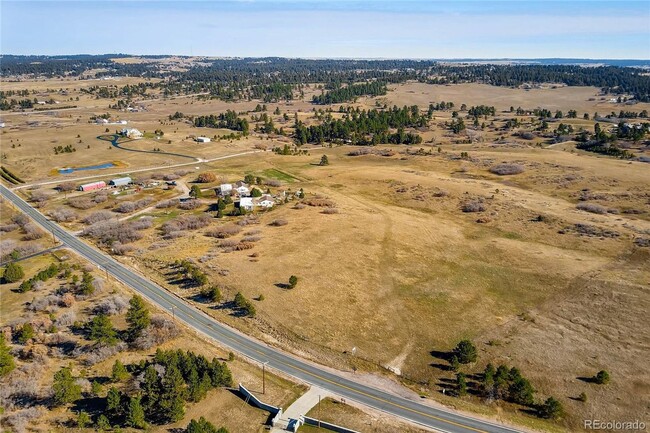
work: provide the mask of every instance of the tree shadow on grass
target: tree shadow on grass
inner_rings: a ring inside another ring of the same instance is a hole
[[[247,399],[245,395],[241,393],[238,389],[232,388],[227,389],[233,394],[249,404],[250,406],[258,408],[256,407],[250,399]],[[269,415],[264,425],[270,425],[275,415],[274,414],[269,412]],[[250,392],[253,393],[261,394],[261,390],[255,390],[249,389]]]
[[[428,364],[432,367],[436,368],[443,371],[453,371],[452,367],[449,365],[445,364],[433,363]]]
[[[100,397],[88,397],[77,400],[72,407],[73,412],[78,413],[84,411],[92,416],[98,416],[106,412],[106,408],[105,399]]]
[[[594,377],[587,377],[579,376],[581,377],[577,377],[577,379],[586,383],[596,383],[596,381]]]

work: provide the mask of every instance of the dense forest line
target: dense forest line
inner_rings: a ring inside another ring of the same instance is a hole
[[[242,132],[244,135],[248,135],[249,129],[249,124],[247,119],[243,118],[239,118],[236,112],[228,109],[226,112],[217,115],[199,116],[194,117],[193,120],[194,126],[199,127],[224,128]]]
[[[375,82],[356,84],[352,84],[345,87],[340,87],[330,90],[312,98],[312,102],[316,104],[333,104],[355,100],[358,96],[379,96],[387,94],[387,88],[385,83],[377,81],[373,81]]]
[[[615,94],[630,95],[641,101],[650,101],[650,76],[645,75],[645,70],[631,67],[607,66],[582,67],[577,65],[501,64],[464,64],[444,63],[428,60],[326,60],[271,58],[203,59],[189,65],[187,70],[172,70],[159,63],[143,63],[121,64],[115,63],[110,59],[124,55],[103,55],[99,56],[2,56],[1,75],[69,76],[76,77],[92,69],[95,77],[111,75],[165,78],[151,87],[161,89],[164,95],[203,93],[225,100],[258,98],[270,102],[293,98],[306,84],[324,84],[328,90],[342,84],[376,82],[397,83],[409,80],[439,84],[476,82],[499,86],[518,86],[523,84],[548,83],[560,83],[570,86],[594,86]]]
[[[352,144],[366,145],[383,143],[406,144],[419,144],[423,140],[418,134],[405,132],[405,128],[412,128],[423,127],[427,125],[429,118],[428,114],[421,114],[417,106],[399,108],[395,106],[391,109],[381,111],[374,109],[369,111],[356,109],[347,111],[341,119],[335,119],[329,112],[324,118],[321,124],[308,126],[299,121],[295,125],[294,137],[297,144],[313,143],[320,144],[326,142],[346,142]],[[397,133],[390,133],[390,129],[397,129]]]

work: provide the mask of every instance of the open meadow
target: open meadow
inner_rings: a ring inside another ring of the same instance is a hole
[[[579,149],[573,135],[549,132],[563,123],[576,132],[595,130],[594,113],[650,110],[648,102],[624,107],[594,87],[545,86],[528,89],[475,84],[442,85],[408,82],[389,86],[388,94],[339,104],[317,105],[308,102],[322,91],[312,84],[301,99],[270,103],[262,112],[259,100],[224,101],[193,96],[164,97],[157,92],[135,101],[138,111],[109,108],[117,99],[98,98],[80,90],[99,80],[6,83],[14,89],[37,89],[46,98],[55,97],[62,87],[76,108],[3,114],[2,165],[24,182],[13,185],[43,213],[219,320],[295,354],[397,390],[403,384],[427,400],[533,429],[572,431],[583,429],[582,420],[606,413],[610,419],[644,418],[650,396],[650,374],[646,366],[650,327],[650,167],[647,141],[625,142],[634,158],[622,159]],[[307,127],[320,124],[324,118],[343,119],[346,115],[340,106],[362,109],[415,105],[421,114],[439,101],[453,102],[455,109],[434,110],[426,126],[405,128],[422,137],[421,143],[356,146],[349,142],[295,145],[292,136],[297,118]],[[481,395],[481,375],[488,363],[517,368],[533,384],[536,402],[553,396],[562,403],[566,415],[559,421],[540,421],[521,405]],[[261,431],[265,414],[244,404],[226,389],[212,389],[204,402],[191,405],[181,422],[151,429],[156,432],[186,425],[190,418],[206,417],[232,432]],[[2,325],[14,328],[27,320],[23,309],[36,294],[15,292],[17,284],[2,286]],[[245,179],[249,188],[270,197],[273,205],[244,212],[218,189]],[[383,422],[328,400],[333,419],[363,431],[391,431]],[[251,124],[248,136],[231,129],[196,127],[191,118],[221,113],[231,109]],[[227,354],[182,329],[161,348],[179,348],[227,360]],[[95,123],[94,117],[105,114],[145,133],[140,140],[120,140],[117,146],[97,137],[117,132],[124,125]],[[103,291],[74,305],[78,320],[89,319],[93,306],[106,296],[126,296],[126,289],[108,280]],[[88,192],[71,190],[79,184],[131,175],[134,185]],[[303,388],[273,376],[273,403],[284,404],[298,397]],[[451,365],[451,350],[464,338],[475,343],[478,359],[459,366]],[[260,370],[239,360],[228,362],[236,381],[258,383]],[[117,355],[89,367],[75,364],[73,371],[87,378],[106,376]],[[18,226],[3,233],[3,258],[25,241]],[[546,130],[532,110],[577,111],[571,118],[549,118]],[[46,255],[23,261],[27,276],[53,261]],[[469,396],[454,397],[458,371],[468,375]],[[61,174],[58,169],[79,168],[112,162],[112,168]],[[125,363],[151,356],[155,348],[119,356]],[[602,369],[611,375],[611,383],[599,386],[589,379]],[[491,105],[497,111],[469,117],[468,108]],[[51,371],[70,361],[64,358],[47,361],[41,368]],[[266,131],[262,113],[284,132]],[[9,224],[14,211],[1,203],[4,223]],[[458,134],[451,129],[460,116],[467,124]],[[27,251],[51,246],[46,236]],[[123,316],[115,316],[116,329],[126,329]],[[68,412],[56,411],[47,417],[64,419]],[[137,84],[133,79],[116,79],[118,85]],[[196,143],[197,135],[213,138],[209,143]],[[69,260],[83,270],[84,262],[72,256]],[[68,192],[55,187],[71,182]],[[612,132],[613,121],[602,126]]]

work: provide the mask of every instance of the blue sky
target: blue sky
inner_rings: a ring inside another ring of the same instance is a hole
[[[0,51],[4,54],[66,54],[87,53],[170,54],[228,56],[250,56],[388,58],[535,58],[539,57],[637,59],[650,59],[650,1],[498,1],[416,1],[276,0],[200,1],[65,1],[0,0]]]

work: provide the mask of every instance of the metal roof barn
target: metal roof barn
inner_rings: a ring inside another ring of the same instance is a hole
[[[106,187],[106,183],[103,181],[98,181],[100,182],[96,182],[80,185],[78,189],[81,191],[89,191],[99,189]]]
[[[128,177],[120,177],[122,178],[118,178],[110,180],[109,184],[112,186],[124,186],[128,185],[132,183],[132,178]]]

